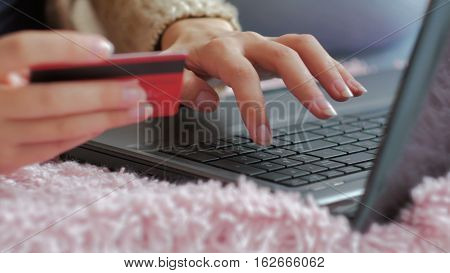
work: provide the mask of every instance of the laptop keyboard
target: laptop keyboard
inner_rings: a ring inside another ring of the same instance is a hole
[[[268,147],[262,147],[252,142],[248,137],[240,136],[235,136],[220,138],[216,143],[176,146],[165,152],[208,165],[290,187],[297,187],[333,178],[370,170],[382,137],[387,119],[387,112],[381,112],[355,116],[346,116],[325,121],[309,122],[299,125],[273,130],[273,144]]]

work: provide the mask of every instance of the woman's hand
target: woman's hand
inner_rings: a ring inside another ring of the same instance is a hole
[[[162,43],[163,50],[172,51],[188,51],[187,68],[183,98],[186,103],[199,110],[204,110],[216,108],[219,99],[217,93],[204,81],[212,77],[220,79],[233,89],[244,121],[253,140],[257,143],[264,145],[270,144],[272,138],[271,131],[265,111],[265,103],[260,87],[260,80],[257,70],[261,69],[278,75],[282,78],[290,91],[317,117],[323,119],[335,116],[336,112],[326,99],[316,83],[316,78],[334,100],[345,101],[352,97],[361,95],[367,91],[361,84],[354,79],[348,71],[328,54],[316,39],[310,35],[299,35],[291,34],[274,38],[268,38],[252,32],[235,32],[227,21],[220,19],[207,19],[188,19],[179,21],[168,28],[163,36]]]
[[[24,32],[2,37],[0,41],[0,173],[7,173],[25,165],[50,159],[65,151],[77,146],[98,135],[108,129],[137,122],[148,117],[150,113],[147,103],[139,107],[139,102],[145,101],[146,95],[137,82],[99,81],[41,84],[28,84],[27,77],[29,67],[36,64],[61,62],[70,63],[93,61],[108,57],[112,53],[113,49],[109,42],[99,36],[83,35],[69,32],[65,32],[57,34],[49,32]]]

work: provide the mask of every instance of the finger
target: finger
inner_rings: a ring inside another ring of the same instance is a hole
[[[8,119],[36,119],[71,115],[99,111],[124,109],[132,107],[142,101],[146,101],[147,97],[146,93],[140,86],[138,81],[134,80],[130,81],[96,81],[82,82],[39,84],[32,85],[12,90],[5,90],[0,93],[0,100],[10,102],[0,109],[1,116]]]
[[[321,119],[329,118],[337,115],[336,111],[327,101],[319,88],[310,72],[297,53],[290,48],[275,42],[266,40],[253,43],[247,43],[246,56],[255,64],[267,70],[277,73],[284,81],[288,89],[302,102],[304,106],[308,108],[312,114]]]
[[[75,138],[80,138],[88,134],[93,134],[114,128],[142,121],[148,118],[152,115],[153,111],[152,107],[148,104],[143,104],[128,110],[122,110],[78,115],[51,119],[18,121],[10,122],[6,125],[9,128],[4,137],[14,138],[15,142],[20,144],[41,143],[45,143],[59,141],[64,141]]]
[[[19,155],[15,157],[14,164],[15,167],[10,168],[9,170],[5,170],[5,173],[9,173],[20,167],[35,163],[48,161],[68,150],[72,149],[96,137],[96,133],[91,135],[87,135],[77,138],[73,138],[69,140],[55,142],[42,144],[21,145],[16,148],[16,154]]]
[[[354,96],[353,92],[349,88],[342,77],[337,68],[334,60],[327,52],[318,41],[317,39],[310,35],[285,35],[273,40],[295,50],[300,56],[315,78],[318,79],[322,86],[323,86],[333,99],[340,101],[344,101]]]
[[[222,80],[233,89],[243,120],[254,142],[263,145],[270,145],[272,142],[272,135],[269,123],[266,115],[265,106],[265,101],[261,91],[260,82],[258,75],[252,64],[240,54],[232,56],[234,55],[225,56],[219,71],[219,78]]]
[[[229,44],[233,41],[225,39],[216,39],[204,47],[189,54],[187,60],[187,68],[199,75],[208,75],[220,79],[227,85],[233,89],[244,122],[254,142],[263,145],[270,145],[272,141],[272,136],[270,126],[265,111],[265,104],[260,85],[260,81],[257,73],[253,66],[247,59],[243,57],[239,44]]]
[[[12,34],[6,36],[0,40],[0,59],[3,63],[0,67],[0,74],[5,74],[11,71],[19,70],[34,65],[44,63],[56,63],[60,62],[69,63],[83,63],[89,61],[97,61],[108,57],[113,51],[113,47],[111,43],[101,36],[65,31],[52,32],[48,31],[25,31]]]
[[[184,78],[182,94],[182,103],[185,105],[200,111],[207,111],[205,112],[213,111],[217,108],[219,101],[219,97],[214,89],[208,85],[208,83],[196,76],[193,72],[186,70],[184,74]]]
[[[27,69],[23,69],[25,70],[19,71],[10,72],[4,75],[0,75],[0,84],[6,85],[7,87],[16,88],[22,87],[27,85],[29,82],[29,70]]]
[[[366,88],[354,78],[348,70],[339,62],[335,60],[334,62],[335,62],[337,68],[344,80],[356,96],[360,96],[368,92]]]

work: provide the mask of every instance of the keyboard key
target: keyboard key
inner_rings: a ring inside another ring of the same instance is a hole
[[[354,166],[345,166],[347,167],[343,167],[336,170],[339,171],[346,173],[344,174],[348,174],[362,171],[362,169]]]
[[[358,121],[359,119],[357,117],[351,116],[341,116],[343,117],[338,117],[338,118],[341,123],[341,124],[345,124]]]
[[[313,133],[324,136],[325,137],[330,137],[342,134],[344,132],[329,128],[323,128],[321,129],[312,131]]]
[[[319,174],[324,176],[328,178],[332,178],[337,177],[344,175],[345,175],[345,173],[340,171],[334,170],[329,170],[331,171],[327,171],[319,173]]]
[[[365,133],[379,137],[384,135],[384,129],[382,128],[374,128],[376,129],[364,130],[364,134]]]
[[[310,174],[309,172],[297,169],[298,168],[290,168],[286,169],[283,169],[276,172],[281,174],[288,175],[293,178],[295,178],[303,176]]]
[[[305,123],[297,124],[293,125],[288,127],[288,132],[290,133],[303,132],[312,130],[320,128],[320,125],[310,122],[303,122]]]
[[[366,129],[370,129],[380,127],[380,124],[371,122],[366,120],[364,121],[360,121],[351,123],[350,125],[352,126],[361,128]]]
[[[271,154],[264,152],[254,152],[256,153],[251,153],[246,155],[248,156],[259,159],[264,161],[267,160],[275,159],[279,157],[279,156]]]
[[[273,137],[282,136],[286,135],[291,134],[308,131],[310,130],[319,129],[320,127],[320,125],[307,122],[309,123],[298,124],[287,127],[275,129],[272,130],[272,133]]]
[[[279,182],[279,184],[286,185],[286,186],[295,187],[305,185],[309,183],[307,180],[304,180],[300,178],[294,178],[296,179],[291,179]]]
[[[294,160],[287,158],[279,158],[281,159],[277,159],[270,161],[270,162],[288,167],[299,166],[297,165],[303,164],[302,162]]]
[[[208,153],[202,152],[195,152],[193,153],[181,155],[183,157],[192,160],[204,163],[205,162],[207,162],[219,159],[219,157],[207,154]]]
[[[278,182],[289,179],[292,177],[283,174],[277,173],[266,173],[264,174],[258,175],[257,177],[262,179],[274,182]]]
[[[353,164],[361,163],[367,161],[373,160],[375,157],[375,155],[369,153],[363,152],[359,152],[361,153],[357,153],[344,156],[331,159],[334,161],[350,165],[355,165]]]
[[[376,137],[373,135],[366,134],[361,132],[357,132],[355,133],[348,134],[345,136],[357,139],[360,141],[368,140]]]
[[[368,113],[360,115],[360,120],[366,120],[371,119],[371,120],[379,118],[386,118],[388,114],[389,110],[386,109],[386,110],[376,112]]]
[[[265,171],[254,167],[238,163],[238,162],[231,161],[227,159],[222,159],[224,160],[220,160],[208,163],[210,165],[220,168],[235,172],[247,175],[252,176],[260,174],[265,173]]]
[[[361,128],[360,128],[345,124],[341,125],[340,125],[332,127],[332,128],[336,130],[345,132],[346,133],[356,132],[361,130]]]
[[[308,153],[308,155],[310,155],[322,158],[323,159],[328,159],[334,157],[341,156],[347,154],[344,152],[335,150],[328,148],[329,149],[325,149],[312,152]]]
[[[320,158],[312,156],[301,154],[302,155],[297,155],[289,157],[289,159],[290,159],[302,162],[303,163],[309,163],[320,160]]]
[[[228,159],[239,163],[246,164],[251,164],[256,163],[261,161],[258,159],[246,156],[239,156]]]
[[[376,154],[374,155],[378,154],[378,150],[376,149],[371,150],[367,151],[367,153]]]
[[[387,123],[387,118],[385,117],[381,117],[377,118],[373,118],[369,120],[372,122],[374,122],[382,125],[386,125]]]
[[[252,141],[248,139],[243,137],[235,136],[231,136],[233,137],[226,137],[221,139],[233,144],[234,145],[238,145],[248,143]]]
[[[361,141],[354,144],[354,145],[362,147],[369,149],[374,149],[378,147],[379,145],[379,143],[368,140],[369,141]]]
[[[314,124],[317,124],[324,128],[338,125],[342,122],[339,119],[335,118],[332,119],[324,120],[315,121]]]
[[[231,157],[237,155],[237,154],[231,151],[227,150],[214,150],[210,151],[206,151],[204,152],[212,156],[220,158],[224,158]]]
[[[231,146],[223,148],[223,150],[229,151],[234,153],[242,155],[245,154],[255,152],[256,150],[244,147],[245,146]]]
[[[269,172],[281,169],[285,168],[283,167],[285,166],[277,164],[270,162],[261,162],[253,164],[250,166],[255,167],[261,169],[263,169],[269,171]]]
[[[311,141],[319,139],[324,138],[323,136],[319,135],[309,132],[299,132],[301,133],[297,133],[279,137],[280,139],[285,141],[289,141],[295,144],[304,142]]]
[[[287,135],[289,132],[288,133],[288,128],[280,128],[278,129],[273,129],[272,132],[272,136],[274,137]]]
[[[251,142],[249,143],[247,143],[243,145],[242,146],[246,148],[251,149],[258,151],[260,151],[268,149],[269,147],[259,145],[255,143]]]
[[[339,145],[343,145],[355,142],[358,140],[350,138],[343,136],[333,136],[335,137],[330,137],[324,140],[328,141],[339,144]]]
[[[353,145],[354,144],[346,144],[348,145],[336,146],[338,147],[333,147],[333,149],[347,153],[355,153],[363,151],[367,150],[366,149],[362,147]]]
[[[381,143],[382,139],[382,137],[377,137],[370,140],[376,142],[378,143]]]
[[[325,180],[326,178],[327,177],[317,174],[313,174],[311,175],[310,175],[302,177],[302,179],[308,181],[309,183],[313,183],[318,182],[322,180]]]
[[[329,169],[334,169],[345,166],[346,165],[338,162],[336,162],[329,160],[323,160],[321,161],[315,162],[314,165],[320,166]]]
[[[273,138],[272,142],[272,146],[275,147],[280,147],[285,146],[293,143],[289,142],[291,141],[287,141],[277,138]]]
[[[358,164],[355,166],[365,169],[370,169],[374,166],[374,162],[372,161],[368,161],[370,162],[366,162]]]
[[[301,165],[294,168],[296,168],[300,170],[305,171],[311,173],[317,173],[322,171],[326,171],[328,169],[317,165],[311,164],[304,164],[306,165]]]
[[[222,140],[217,140],[217,141],[213,143],[212,142],[210,146],[214,148],[219,148],[228,147],[232,145],[231,143],[226,142]],[[203,144],[201,145],[206,145],[204,144]]]
[[[335,143],[330,142],[322,140],[314,140],[316,141],[312,141],[305,143],[299,144],[286,146],[283,148],[295,151],[299,153],[304,153],[313,151],[332,147],[337,146],[337,144]]]
[[[280,157],[285,157],[289,156],[294,155],[297,153],[289,150],[288,150],[280,148],[274,148],[276,149],[271,149],[264,151],[267,153],[268,153],[279,156]]]

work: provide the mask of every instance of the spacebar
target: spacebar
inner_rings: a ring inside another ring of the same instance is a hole
[[[235,172],[244,174],[249,175],[251,176],[256,175],[263,173],[266,171],[246,165],[245,165],[235,162],[228,160],[217,160],[219,161],[210,162],[209,165],[211,165],[228,170]]]
[[[364,152],[359,152],[361,153],[357,153],[339,157],[334,158],[331,160],[336,161],[342,163],[351,165],[367,161],[373,160],[375,157],[375,155],[373,154],[368,153]]]

